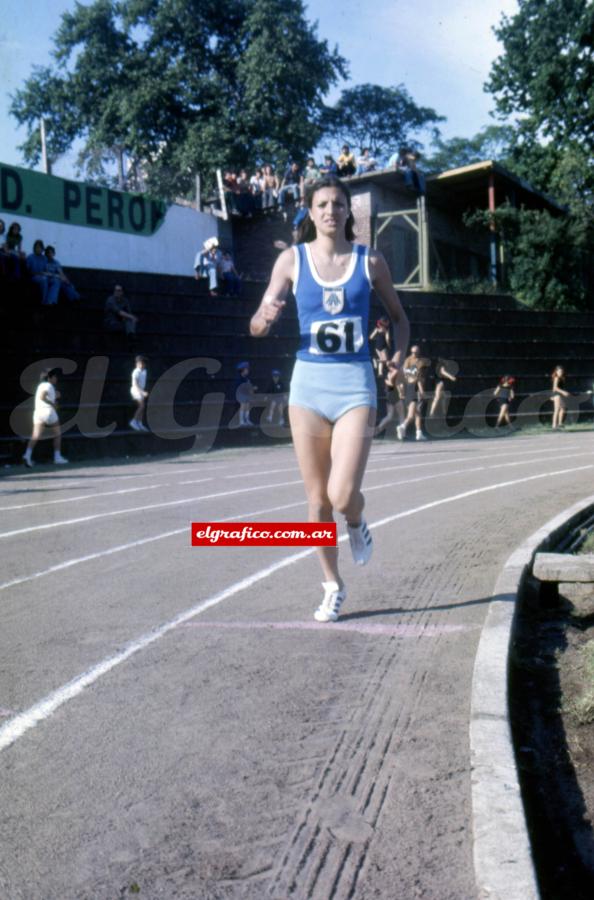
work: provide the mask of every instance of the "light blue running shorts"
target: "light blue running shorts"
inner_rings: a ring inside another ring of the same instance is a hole
[[[290,384],[289,405],[304,407],[333,423],[351,409],[361,406],[377,408],[377,392],[373,368],[370,361],[358,361],[334,363],[325,363],[311,362],[298,359],[295,364]]]

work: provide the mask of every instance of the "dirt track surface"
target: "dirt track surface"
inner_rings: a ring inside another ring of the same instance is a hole
[[[0,899],[5,900],[115,900],[126,897],[208,900],[315,898],[470,900],[476,896],[473,870],[468,721],[473,662],[496,575],[514,548],[551,517],[592,491],[594,434],[572,432],[535,437],[374,445],[366,479],[367,515],[375,540],[375,557],[366,569],[355,568],[343,543],[340,557],[349,595],[338,625],[315,624],[312,614],[322,596],[317,558],[289,548],[190,548],[190,521],[301,521],[306,517],[303,490],[290,447],[218,453],[142,463],[16,470],[0,482],[0,611]]]

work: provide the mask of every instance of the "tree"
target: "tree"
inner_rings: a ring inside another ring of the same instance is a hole
[[[583,279],[586,247],[586,235],[576,219],[570,216],[554,216],[546,210],[527,210],[504,203],[494,213],[484,210],[479,210],[465,216],[465,225],[487,232],[493,224],[503,246],[506,262],[507,286],[515,296],[529,306],[539,309],[580,309],[588,305]]]
[[[429,173],[436,173],[466,166],[486,160],[493,160],[505,163],[514,140],[514,130],[513,126],[497,125],[491,125],[483,129],[471,138],[455,137],[445,141],[438,137],[434,140],[434,152],[423,159],[423,169]]]
[[[368,147],[377,155],[396,151],[404,144],[417,148],[423,147],[412,135],[445,119],[432,108],[418,107],[403,85],[392,88],[371,84],[362,84],[342,91],[341,97],[335,106],[327,110],[325,131],[328,136],[361,148]]]
[[[594,157],[594,8],[590,0],[518,0],[519,11],[512,18],[504,16],[495,32],[505,51],[493,64],[486,90],[494,94],[498,112],[505,117],[515,113],[528,117],[533,133],[563,144],[569,141],[583,145],[590,157]]]
[[[508,158],[508,167],[538,188],[552,195],[567,207],[569,212],[563,239],[555,241],[552,228],[536,228],[535,236],[549,236],[552,252],[559,251],[572,271],[584,270],[583,259],[594,250],[594,7],[589,0],[518,0],[518,13],[511,17],[503,16],[495,32],[503,47],[503,53],[493,64],[486,89],[494,95],[497,111],[501,117],[519,116]],[[529,238],[527,229],[517,235],[518,249],[526,249]],[[575,284],[568,293],[576,297]],[[535,285],[540,282],[535,269]]]
[[[52,153],[64,152],[77,139],[84,141],[79,171],[98,180],[109,180],[113,161],[125,154],[138,172],[142,172],[150,188],[166,196],[191,191],[197,171],[207,178],[219,167],[244,165],[278,155],[302,157],[311,151],[323,130],[320,121],[323,95],[346,71],[344,59],[316,36],[316,28],[306,21],[302,0],[97,0],[63,15],[54,41],[56,65],[48,70],[37,69],[13,99],[11,113],[30,130],[22,149],[28,163],[36,163],[40,157],[36,133],[40,115],[48,120]]]

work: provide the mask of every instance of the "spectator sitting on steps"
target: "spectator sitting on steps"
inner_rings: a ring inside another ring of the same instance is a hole
[[[352,153],[348,144],[344,144],[337,161],[338,171],[338,175],[341,177],[348,177],[356,173],[356,166],[354,154]]]
[[[374,171],[378,168],[377,160],[371,156],[370,148],[363,148],[360,156],[357,161],[357,167],[356,174],[359,175]]]
[[[131,344],[134,341],[138,319],[132,312],[129,301],[125,296],[123,286],[116,284],[112,295],[107,299],[104,310],[104,326],[106,331],[112,333],[120,333],[125,334]]]
[[[221,254],[218,248],[218,240],[215,236],[204,241],[202,250],[197,253],[194,261],[195,277],[197,280],[203,277],[207,277],[209,281],[209,291],[211,296],[217,296],[218,281],[221,259]]]
[[[60,279],[48,269],[48,261],[44,253],[44,242],[38,239],[34,242],[33,251],[27,258],[27,268],[32,281],[37,285],[41,294],[41,301],[43,306],[55,306],[58,302],[60,287]]]
[[[55,256],[55,248],[49,244],[45,249],[45,254],[47,262],[47,270],[51,273],[52,277],[59,279],[59,291],[61,290],[69,301],[76,301],[80,300],[80,295],[64,272],[59,262]]]

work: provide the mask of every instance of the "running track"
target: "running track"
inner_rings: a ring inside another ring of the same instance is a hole
[[[588,431],[508,439],[374,445],[366,478],[367,515],[377,547],[367,569],[355,569],[346,550],[341,554],[349,595],[339,625],[317,625],[311,615],[321,596],[319,566],[311,550],[189,548],[191,520],[300,521],[305,517],[303,489],[290,448],[253,449],[113,466],[46,468],[9,475],[0,481],[0,892],[1,900],[117,900],[137,884],[141,899],[320,898],[465,900],[476,895],[473,876],[468,715],[474,656],[495,580],[509,553],[544,522],[593,490],[594,435]]]

